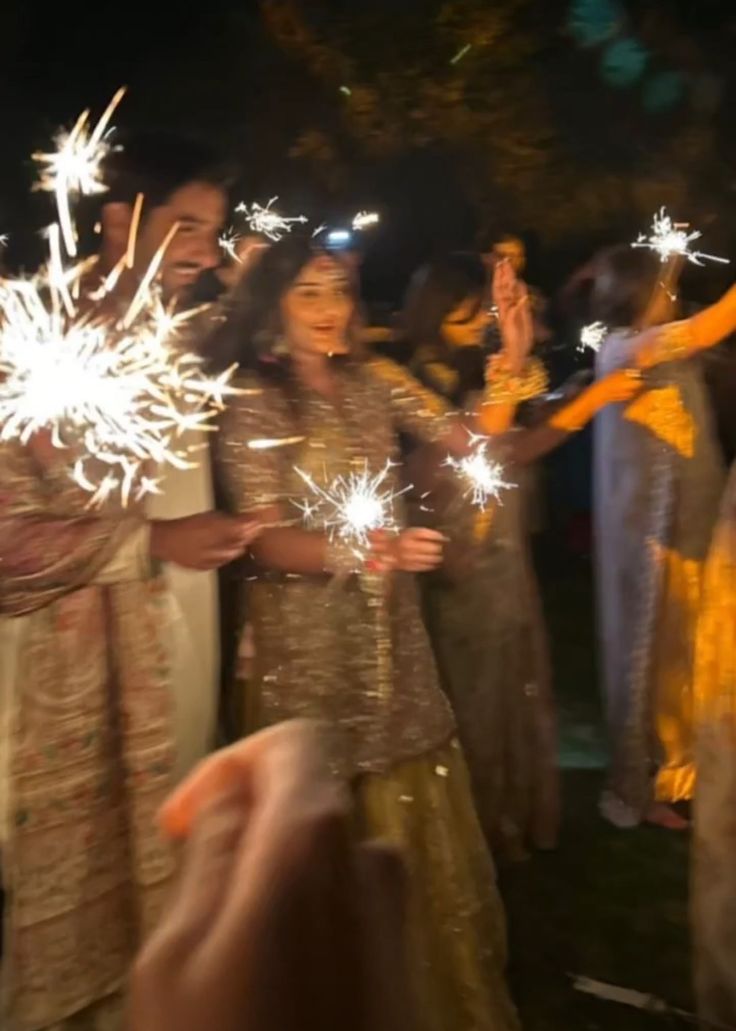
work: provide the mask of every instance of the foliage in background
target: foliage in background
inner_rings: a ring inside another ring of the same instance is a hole
[[[702,79],[689,75],[694,90],[683,96],[685,78],[673,62],[683,54],[677,28],[645,10],[640,31],[653,42],[637,38],[622,6],[609,0],[579,0],[566,9],[532,0],[453,0],[419,3],[324,4],[298,0],[262,0],[261,11],[270,38],[321,88],[328,102],[315,110],[290,143],[290,154],[304,160],[334,188],[348,181],[359,163],[391,161],[405,152],[437,147],[450,156],[483,221],[491,227],[501,211],[505,222],[533,228],[551,242],[582,227],[587,232],[603,232],[621,219],[638,222],[663,203],[708,220],[712,193],[703,194],[703,185],[719,180],[717,142],[711,110],[692,102],[692,93],[702,101]],[[686,39],[686,58],[694,68],[703,55]]]

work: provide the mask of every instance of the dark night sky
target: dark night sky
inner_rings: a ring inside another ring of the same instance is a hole
[[[206,0],[197,4],[156,3],[62,4],[43,17],[38,6],[6,0],[3,12],[0,118],[3,132],[3,160],[0,172],[0,232],[27,236],[28,226],[44,224],[46,197],[29,196],[31,150],[44,145],[57,126],[69,123],[88,104],[98,112],[121,83],[131,88],[117,119],[127,126],[162,126],[206,135],[243,164],[246,194],[263,199],[280,192],[293,210],[319,211],[326,199],[284,155],[306,116],[324,100],[299,70],[265,38],[255,0]],[[590,61],[563,32],[567,0],[538,0],[536,13],[544,22],[550,43],[538,60],[571,143],[596,160],[613,144],[600,124],[602,112],[617,119],[618,153],[630,149],[632,163],[658,127],[628,123],[623,101],[596,79],[585,63]],[[419,161],[410,155],[396,162],[389,175],[358,167],[351,202],[364,206],[382,202],[391,209],[393,236],[412,235],[411,261],[438,240],[456,244],[471,237],[473,217],[441,153]],[[665,9],[684,39],[691,37],[709,54],[726,90],[718,118],[730,127],[734,32],[725,30],[734,20],[733,4],[714,0],[643,0],[628,7]],[[344,0],[318,3],[306,4],[335,15],[353,7]],[[399,0],[372,0],[373,8],[386,10],[387,26]],[[412,6],[422,9],[421,0],[411,0]],[[409,198],[414,214],[406,213]]]

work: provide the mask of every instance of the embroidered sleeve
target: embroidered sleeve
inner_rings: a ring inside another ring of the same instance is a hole
[[[386,359],[371,359],[367,364],[368,374],[386,390],[395,426],[398,430],[427,443],[441,442],[449,432],[454,416],[452,409],[438,395],[422,386],[416,379],[401,366]]]
[[[243,513],[281,503],[288,499],[288,464],[287,455],[293,445],[302,439],[295,434],[293,421],[288,419],[284,402],[272,388],[260,386],[257,380],[240,380],[236,385],[243,392],[229,404],[221,423],[217,446],[223,484],[229,505],[236,512]]]
[[[544,364],[538,359],[529,357],[520,375],[512,375],[497,362],[494,372],[487,385],[484,397],[484,404],[519,404],[537,397],[548,390],[548,377]]]
[[[54,489],[56,473],[45,479],[26,450],[14,444],[0,446],[0,611],[19,614],[40,608],[67,592],[97,582],[97,578],[143,524],[141,517],[133,512],[98,516],[81,510],[64,515],[56,507],[63,495]],[[137,556],[126,565],[125,578],[134,578],[139,569]]]
[[[430,387],[443,396],[451,396],[459,389],[460,377],[457,371],[442,361],[429,361],[422,366],[422,380]]]
[[[644,426],[684,457],[692,458],[694,453],[695,439],[695,426],[692,416],[684,407],[679,389],[674,385],[648,391],[637,398],[626,408],[625,417],[629,420]]]

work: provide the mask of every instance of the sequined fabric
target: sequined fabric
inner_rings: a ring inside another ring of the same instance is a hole
[[[493,376],[487,384],[484,395],[484,403],[492,405],[509,403],[517,405],[537,397],[545,392],[548,388],[548,375],[544,364],[537,358],[529,357],[519,375],[513,375],[503,368],[497,368]]]
[[[650,391],[668,399],[664,412],[660,404],[650,405],[650,422],[629,420],[624,405],[610,405],[597,417],[595,436],[595,517],[599,623],[611,749],[610,800],[615,799],[627,825],[637,822],[655,794],[663,801],[690,797],[694,780],[691,727],[695,628],[702,571],[716,517],[723,483],[723,469],[697,360],[670,363],[647,371],[644,382]],[[630,364],[633,335],[625,330],[609,334],[597,358],[598,376]]]
[[[695,947],[695,981],[700,1017],[719,1026],[736,1026],[736,467],[733,468],[705,573],[702,610],[698,629],[695,689],[695,709],[698,727],[696,750],[699,777],[695,800],[692,911]]]
[[[444,686],[451,701],[470,769],[480,821],[497,856],[509,859],[523,858],[527,846],[553,847],[557,839],[559,816],[556,719],[550,679],[546,639],[536,584],[522,527],[521,495],[515,490],[490,512],[488,530],[480,540],[476,539],[478,512],[459,496],[435,524],[451,539],[451,547],[466,557],[455,578],[447,571],[428,577],[425,583],[425,611]]]
[[[504,478],[515,486],[483,511],[471,504],[455,474],[442,466],[442,454],[427,447],[413,456],[411,474],[422,492],[431,489],[431,512],[424,517],[449,538],[445,569],[423,579],[424,612],[441,674],[441,682],[453,706],[482,826],[497,856],[508,859],[522,859],[528,846],[551,847],[556,843],[559,821],[556,720],[544,621],[524,527],[522,478],[524,470],[513,462],[516,440],[538,431],[521,431],[488,443],[489,457],[505,466]],[[417,374],[424,380],[427,367],[417,365]]]
[[[508,1031],[518,1028],[518,1020],[503,977],[506,958],[505,920],[495,881],[495,872],[473,809],[467,773],[457,741],[427,755],[401,764],[386,775],[361,777],[356,786],[361,836],[383,840],[399,847],[407,867],[409,886],[409,952],[421,1031]]]
[[[0,449],[0,552],[4,630],[12,629],[16,652],[12,682],[0,684],[3,707],[3,787],[10,814],[2,846],[2,877],[6,893],[3,966],[3,1029],[30,1031],[83,1020],[83,1012],[121,989],[144,930],[155,921],[173,870],[172,857],[157,835],[155,815],[168,790],[172,755],[167,669],[158,634],[163,611],[160,581],[132,565],[113,583],[106,582],[104,570],[140,529],[140,515],[116,511],[112,503],[97,519],[84,510],[88,498],[62,473],[44,474],[24,450],[8,444]],[[114,999],[102,1009],[115,1009]]]
[[[428,641],[420,619],[415,577],[399,573],[380,583],[368,576],[294,576],[262,571],[248,586],[249,619],[253,621],[255,649],[255,684],[247,707],[254,725],[267,725],[292,716],[316,717],[331,724],[342,737],[346,773],[383,772],[401,760],[420,755],[446,742],[454,731],[451,713],[438,685]],[[219,440],[224,480],[232,507],[240,512],[278,503],[284,518],[299,518],[298,506],[308,489],[296,471],[297,466],[324,486],[353,470],[379,473],[388,461],[398,460],[397,429],[432,441],[447,431],[445,406],[389,361],[350,365],[341,372],[341,403],[335,404],[291,384],[284,387],[250,381],[243,386],[250,392],[236,400],[226,415]],[[255,439],[288,443],[254,450],[247,445]],[[400,488],[396,467],[388,472],[387,486]],[[400,499],[395,512],[399,525],[405,521]]]
[[[625,412],[625,418],[643,425],[683,457],[692,458],[694,454],[695,438],[695,425],[692,416],[685,410],[679,389],[673,385],[647,391],[629,405]]]

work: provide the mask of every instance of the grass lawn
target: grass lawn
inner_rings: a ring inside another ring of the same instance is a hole
[[[693,1012],[687,912],[688,838],[649,828],[618,832],[599,819],[596,804],[603,777],[605,758],[595,659],[591,565],[585,560],[562,557],[559,550],[542,548],[539,564],[553,653],[557,697],[560,710],[565,819],[560,848],[554,853],[537,855],[527,863],[502,871],[501,882],[509,916],[512,984],[521,1012],[525,1031],[619,1031],[687,1026],[677,1018],[647,1013],[573,992],[568,974],[578,974],[658,996],[674,1006]]]

